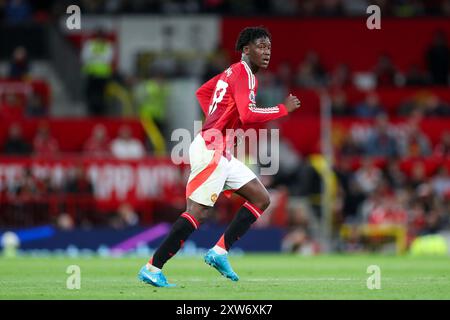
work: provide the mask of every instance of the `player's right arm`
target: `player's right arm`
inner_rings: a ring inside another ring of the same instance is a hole
[[[218,81],[222,74],[218,74],[218,75],[214,77],[202,85],[196,92],[196,96],[199,103],[205,115],[209,114],[208,113],[209,106],[210,100],[213,94],[216,87],[216,85]]]

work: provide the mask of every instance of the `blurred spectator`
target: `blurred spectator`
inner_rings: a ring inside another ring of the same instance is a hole
[[[417,189],[417,199],[421,208],[424,213],[425,224],[420,232],[422,234],[436,233],[442,228],[445,222],[444,212],[443,210],[442,203],[433,190],[433,186],[429,183],[422,183]]]
[[[400,155],[404,157],[416,157],[427,156],[431,154],[431,144],[428,138],[422,131],[419,126],[416,122],[410,121],[405,125],[405,129],[404,134],[400,137],[399,142],[399,147]]]
[[[183,71],[183,67],[189,67],[190,64],[182,64],[180,60],[177,58],[175,50],[173,50],[172,45],[170,40],[173,36],[174,31],[173,26],[168,25],[163,27],[162,32],[166,40],[163,44],[164,48],[156,56],[151,63],[150,70],[154,73],[160,73],[167,77],[167,78],[171,78],[179,76],[183,76],[183,73],[188,70],[184,69]]]
[[[24,107],[23,102],[21,98],[18,94],[14,93],[6,93],[4,96],[4,101],[0,105],[0,117],[7,121],[18,121],[22,119],[24,114]]]
[[[357,216],[358,209],[360,205],[366,197],[361,188],[359,184],[355,181],[354,177],[354,173],[351,161],[349,157],[343,157],[336,161],[336,165],[335,170],[337,178],[338,177],[341,188],[343,199],[343,206],[342,210],[344,217],[344,222],[356,222],[355,220]]]
[[[114,157],[122,159],[136,159],[143,158],[146,152],[143,143],[139,140],[132,137],[131,129],[127,126],[122,126],[119,130],[118,136],[112,141],[111,146],[111,151]]]
[[[418,161],[414,163],[412,167],[411,174],[407,182],[409,188],[415,191],[421,184],[427,181],[427,176],[425,166],[423,162],[419,161]]]
[[[383,178],[382,172],[374,163],[372,159],[367,157],[362,160],[361,166],[355,173],[355,181],[363,192],[366,194],[370,194],[372,192],[378,187],[381,182]]]
[[[105,88],[113,73],[114,47],[108,38],[104,30],[98,28],[92,38],[84,42],[82,48],[81,57],[83,65],[83,71],[86,77],[86,95],[88,106],[88,110],[91,115],[98,116],[104,115],[106,111],[104,95],[105,93]]]
[[[280,140],[278,151],[277,149],[279,160],[279,170],[273,178],[272,186],[280,186],[278,185],[286,186],[291,194],[298,194],[299,190],[299,175],[302,169],[302,160],[289,141],[285,139]],[[265,150],[262,154],[269,154],[269,150]],[[269,143],[265,146],[268,147]]]
[[[305,88],[315,87],[319,87],[324,85],[326,81],[326,72],[320,61],[318,54],[313,51],[309,51],[306,55],[304,59],[300,64],[297,71],[296,78],[296,84],[301,87],[307,87]]]
[[[262,71],[258,79],[259,81],[259,88],[261,88],[260,92],[257,97],[257,102],[265,106],[276,105],[279,101],[283,101],[288,94],[288,90],[292,87],[293,77],[291,70],[290,63],[284,61],[279,64],[275,73],[267,71]]]
[[[66,231],[74,229],[75,225],[75,222],[69,214],[62,212],[64,213],[60,213],[56,219],[56,227],[61,230],[65,230]]]
[[[299,194],[295,196],[303,197],[307,202],[313,213],[314,217],[318,218],[322,215],[321,206],[321,201],[320,196],[323,182],[321,174],[315,166],[314,162],[318,157],[313,155],[305,159],[305,163],[301,166],[301,170],[298,181],[302,181],[301,185],[300,183]]]
[[[59,146],[57,140],[51,136],[49,128],[47,124],[43,123],[37,128],[37,132],[33,141],[33,150],[35,155],[48,157],[56,154],[59,150]]]
[[[293,78],[292,69],[288,61],[284,61],[280,63],[279,64],[276,71],[276,82],[278,85],[286,90],[292,86],[293,82]]]
[[[347,102],[347,97],[344,91],[340,91],[332,95],[331,100],[331,112],[333,117],[336,117],[349,116],[353,113],[350,107]]]
[[[8,135],[5,143],[3,153],[9,155],[27,155],[31,153],[31,147],[25,140],[22,135],[22,129],[19,124],[12,124],[8,130]]]
[[[424,108],[423,112],[425,116],[450,116],[450,106],[442,101],[441,101],[439,97],[431,94],[425,98],[424,104]]]
[[[168,139],[167,125],[167,120],[166,116],[167,112],[167,106],[169,93],[167,84],[164,76],[162,73],[158,73],[153,77],[148,77],[137,84],[134,90],[134,98],[136,102],[140,119],[144,121],[149,120],[154,121],[157,126],[164,136]]]
[[[127,203],[125,203],[120,205],[118,209],[116,214],[114,214],[110,221],[110,225],[114,228],[119,229],[131,226],[135,226],[139,224],[139,217],[132,206]]]
[[[446,116],[450,112],[450,108],[448,105],[441,101],[439,97],[428,91],[418,92],[413,96],[409,99],[402,103],[398,108],[398,115],[403,116],[409,116],[414,114],[418,114],[430,116]]]
[[[400,167],[399,162],[396,158],[389,158],[385,166],[383,171],[384,177],[390,186],[396,189],[404,188],[406,186],[407,182],[407,177],[402,171]]]
[[[366,10],[368,6],[369,5],[367,0],[343,0],[342,3],[343,7],[347,16],[360,16],[366,14]]]
[[[206,82],[212,78],[220,73],[222,73],[229,65],[229,59],[227,54],[225,50],[221,49],[217,49],[211,56],[208,60],[202,77],[202,82]]]
[[[389,188],[386,184],[382,184],[374,193],[369,196],[365,203],[363,203],[361,212],[369,224],[399,224],[406,225],[408,221],[407,209],[400,201],[397,194],[390,192]]]
[[[423,72],[421,70],[418,65],[415,64],[410,67],[405,76],[405,85],[408,86],[426,86],[430,84],[430,81],[427,75]]]
[[[395,67],[392,62],[391,58],[388,55],[384,54],[379,57],[379,58],[377,63],[373,71],[376,78],[378,88],[379,87],[390,87],[395,86],[396,76],[397,72]]]
[[[356,116],[363,118],[373,118],[384,112],[384,107],[380,105],[379,96],[375,93],[369,93],[366,97],[365,101],[360,103],[356,106],[355,113]]]
[[[426,55],[426,59],[429,73],[433,84],[440,85],[448,85],[448,76],[450,64],[450,51],[447,40],[446,35],[443,31],[436,32],[432,43],[427,50]]]
[[[331,74],[329,82],[329,87],[332,88],[344,88],[348,87],[352,85],[351,73],[348,64],[340,63],[334,69]]]
[[[409,213],[409,215],[408,232],[413,236],[421,235],[420,234],[425,227],[426,226],[425,215],[425,211],[420,201],[415,197],[411,199],[411,202],[408,209]]]
[[[85,169],[82,165],[78,165],[71,171],[67,179],[65,186],[65,192],[80,195],[92,195],[94,190],[91,182]]]
[[[91,135],[85,143],[83,147],[83,152],[90,157],[106,157],[111,155],[111,151],[109,139],[107,135],[106,127],[101,124],[97,124],[93,129]]]
[[[314,16],[316,13],[318,6],[318,4],[316,0],[305,0],[303,1],[299,1],[300,10],[300,14],[303,16],[308,17]],[[275,1],[277,0],[272,0]]]
[[[26,200],[31,198],[39,192],[37,184],[38,184],[37,179],[33,176],[32,171],[27,167],[23,172],[17,179],[11,189],[13,195],[23,200]]]
[[[396,140],[391,132],[390,127],[388,116],[384,114],[379,114],[376,119],[374,126],[371,132],[368,137],[366,145],[366,154],[369,156],[392,157],[396,157],[399,151]]]
[[[279,1],[275,0],[271,0],[270,3],[271,11],[272,9],[274,13],[281,15],[296,15],[299,11],[300,1],[290,0]]]
[[[353,134],[349,133],[348,133],[342,143],[339,149],[339,151],[340,155],[347,156],[359,156],[363,155],[365,151],[364,148],[359,141],[355,138]]]
[[[287,88],[282,86],[277,80],[276,74],[265,70],[261,70],[258,79],[258,87],[260,88],[257,97],[257,102],[264,106],[276,105],[279,101],[283,101],[286,96],[286,92]]]
[[[81,0],[83,11],[84,12],[92,14],[98,13],[102,13],[104,8],[105,2],[109,2],[111,1],[93,0]]]
[[[25,113],[27,117],[44,117],[48,115],[47,113],[47,109],[44,103],[42,96],[33,92],[29,98],[27,102]]]
[[[443,133],[439,142],[435,147],[433,153],[436,156],[444,158],[450,158],[450,130],[449,132],[448,130]]]
[[[269,15],[292,16],[292,15],[328,17],[366,16],[366,7],[370,4],[375,4],[379,6],[384,16],[410,17],[426,15],[450,15],[450,5],[448,0],[400,0],[396,1],[376,0],[371,2],[367,0],[301,0],[248,0],[244,1],[234,0],[111,0],[83,0],[78,2],[84,12],[92,14],[113,13],[125,13],[140,14],[144,13],[161,14],[204,13],[252,15],[256,14]],[[53,11],[62,12],[60,1],[53,1]],[[34,10],[37,6],[33,1]]]
[[[317,11],[317,15],[323,17],[335,17],[344,15],[344,8],[341,0],[324,0],[322,1],[321,1]]]
[[[15,24],[24,22],[28,22],[31,18],[32,15],[31,8],[27,0],[8,0],[6,6],[5,11],[6,21],[10,23]]]
[[[393,12],[395,16],[402,17],[411,17],[419,15],[423,13],[424,11],[423,3],[420,1],[405,1],[401,0],[399,1],[392,1],[393,3]]]
[[[293,253],[299,253],[305,255],[310,255],[315,254],[320,250],[313,238],[312,230],[317,223],[314,218],[313,214],[306,204],[300,200],[296,199],[290,201],[288,213],[288,232],[282,241],[282,251]]]
[[[439,197],[444,198],[446,194],[450,194],[450,176],[448,170],[445,166],[439,166],[436,173],[433,177],[431,181],[431,185],[433,190]]]
[[[10,60],[9,67],[8,76],[13,79],[22,79],[28,76],[30,69],[30,63],[29,63],[27,50],[24,47],[20,46],[15,48],[13,52],[11,62]]]

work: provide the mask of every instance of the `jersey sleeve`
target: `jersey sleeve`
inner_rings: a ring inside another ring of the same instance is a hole
[[[199,103],[205,115],[208,114],[208,111],[210,100],[214,92],[217,82],[222,74],[218,74],[218,75],[214,77],[202,85],[196,92],[196,96]]]
[[[242,124],[246,124],[266,122],[272,120],[282,117],[289,113],[283,103],[276,106],[270,107],[257,107],[256,105],[255,84],[256,80],[252,72],[244,67],[242,67],[241,71],[234,77],[232,84],[233,95],[239,114]]]

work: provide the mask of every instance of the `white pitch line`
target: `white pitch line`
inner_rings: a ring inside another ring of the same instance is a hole
[[[283,279],[275,278],[250,278],[242,279],[241,277],[241,281],[246,282],[265,282],[270,281],[281,282],[312,281],[362,281],[366,279],[360,278],[362,279],[356,278],[281,278]],[[201,282],[210,281],[210,279],[193,278],[189,278],[187,279],[183,279],[183,281]]]

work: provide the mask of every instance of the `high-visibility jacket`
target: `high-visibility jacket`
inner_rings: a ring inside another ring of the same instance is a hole
[[[113,45],[109,41],[100,39],[92,39],[87,41],[86,41],[82,49],[83,72],[88,75],[101,78],[107,78],[111,76],[112,72],[113,50]]]
[[[139,116],[142,118],[151,118],[155,120],[163,121],[165,117],[166,111],[166,106],[168,94],[167,90],[166,85],[154,80],[145,80],[138,85],[135,92],[135,97],[138,107]]]

